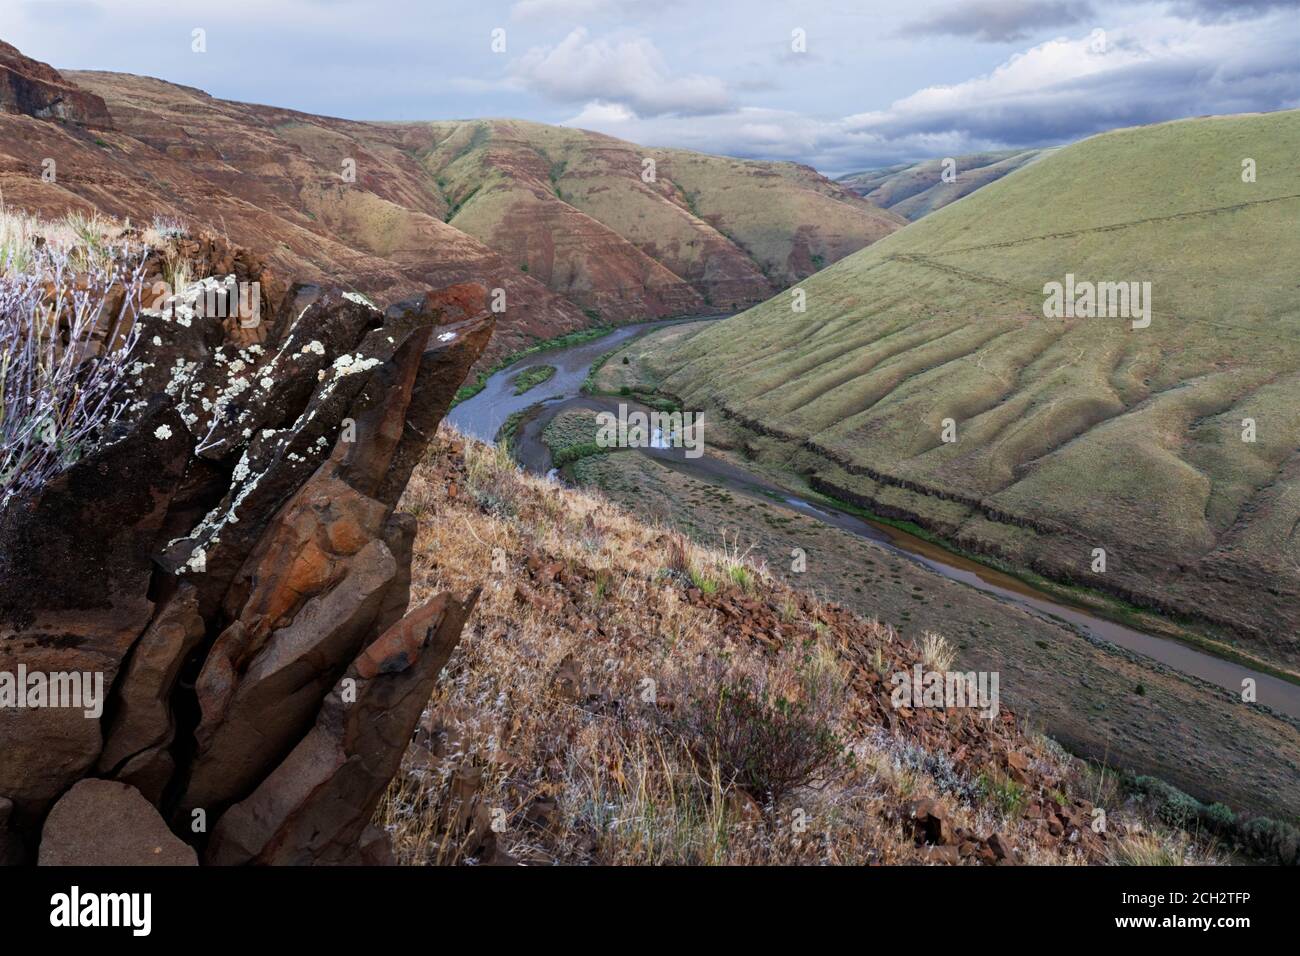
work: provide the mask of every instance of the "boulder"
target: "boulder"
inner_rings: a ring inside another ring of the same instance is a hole
[[[1000,833],[993,833],[988,840],[988,847],[992,851],[993,855],[998,862],[1014,862],[1014,849],[1008,839]]]
[[[38,866],[193,866],[198,864],[195,851],[171,832],[154,806],[136,788],[117,782],[98,779],[86,779],[80,781],[58,800],[47,817],[41,836]]]
[[[921,799],[911,803],[908,808],[908,817],[912,821],[916,837],[919,842],[943,846],[953,842],[953,832],[946,810],[936,801],[929,799]]]

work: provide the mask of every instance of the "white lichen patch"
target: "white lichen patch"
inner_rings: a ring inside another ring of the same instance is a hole
[[[378,312],[382,311],[376,305],[363,295],[352,292],[346,292],[342,296],[349,301],[366,306],[373,311]]]
[[[359,353],[354,356],[346,353],[337,358],[332,365],[335,371],[334,378],[338,379],[346,376],[365,372],[381,364],[381,360],[377,358],[365,358]]]

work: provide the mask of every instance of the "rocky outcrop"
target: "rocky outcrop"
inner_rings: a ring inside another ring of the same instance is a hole
[[[188,849],[215,862],[304,863],[386,859],[384,839],[366,827],[475,599],[441,595],[408,614],[413,518],[395,512],[398,498],[455,392],[483,351],[494,329],[483,288],[466,284],[408,299],[383,311],[354,292],[299,285],[281,292],[262,263],[204,246],[195,250],[243,275],[205,282],[163,308],[143,310],[130,422],[53,481],[0,512],[0,674],[39,675],[49,689],[42,706],[0,706],[0,804],[9,827],[0,834],[0,856],[14,847],[71,863],[94,836],[69,824],[73,816],[107,828],[126,800],[169,822]],[[239,282],[264,280],[271,292],[255,324],[236,319]],[[143,819],[103,861],[128,861],[150,828]]]
[[[78,125],[106,129],[112,126],[111,117],[103,99],[68,81],[55,69],[25,56],[12,46],[0,40],[0,112],[26,115],[37,118],[64,121]]]
[[[314,727],[253,793],[222,816],[209,847],[208,861],[217,864],[363,863],[361,840],[383,791],[397,771],[415,725],[431,695],[436,676],[451,655],[477,594],[462,602],[443,593],[404,618],[360,654],[323,703]]]

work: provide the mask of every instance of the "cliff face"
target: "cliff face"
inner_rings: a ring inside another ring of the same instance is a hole
[[[27,57],[14,47],[0,40],[0,112],[68,122],[83,126],[106,128],[112,124],[103,99],[68,82],[55,68]]]

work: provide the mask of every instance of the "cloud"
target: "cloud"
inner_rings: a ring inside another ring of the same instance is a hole
[[[936,11],[926,18],[906,24],[898,31],[899,35],[912,37],[941,36],[969,37],[981,42],[1004,43],[1021,40],[1044,28],[1078,23],[1093,16],[1091,5],[1085,0],[967,0],[959,4]]]
[[[533,48],[509,66],[511,84],[560,102],[596,101],[619,104],[641,117],[669,114],[698,115],[720,112],[734,107],[732,96],[720,78],[698,74],[672,75],[655,45],[643,36],[620,40],[590,39],[586,29],[579,27],[554,46]]]
[[[707,125],[669,117],[644,121],[629,113],[583,112],[568,122],[649,145],[673,145],[746,157],[797,160],[835,174],[917,159],[950,156],[989,149],[1045,146],[1071,142],[1105,130],[1197,115],[1300,107],[1300,65],[1294,55],[1300,28],[1278,29],[1265,36],[1238,25],[1211,26],[1164,20],[1133,30],[1110,32],[1104,52],[1098,51],[1091,36],[1054,39],[1015,55],[990,72],[953,85],[925,87],[884,108],[835,119],[819,119],[787,111],[746,108],[711,117]]]
[[[1279,10],[1300,10],[1300,0],[1176,0],[1170,7],[1170,11],[1173,15],[1203,23],[1210,23],[1262,17]]]
[[[600,17],[614,15],[625,17],[637,13],[637,0],[518,0],[510,9],[510,19],[516,21],[548,21]]]
[[[972,141],[1032,145],[1077,138],[1105,129],[1190,115],[1283,107],[1300,97],[1300,64],[1294,56],[1297,30],[1265,36],[1243,30],[1184,25],[1180,30],[1155,24],[1112,32],[1100,48],[1091,36],[1050,40],[1014,56],[989,73],[955,85],[929,87],[893,103],[888,109],[848,117],[844,123],[851,129],[873,132],[887,137],[958,134]]]

